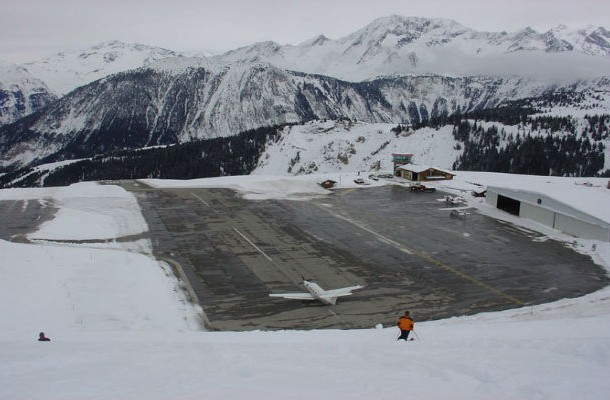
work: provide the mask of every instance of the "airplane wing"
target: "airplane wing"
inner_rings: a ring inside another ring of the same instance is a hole
[[[351,295],[353,290],[355,290],[363,288],[365,286],[359,285],[355,285],[357,286],[353,286],[336,289],[325,291],[324,296],[325,297],[337,297]]]
[[[309,293],[302,292],[299,292],[295,293],[285,293],[273,294],[269,294],[270,297],[279,297],[288,299],[307,300],[316,300],[314,296]]]

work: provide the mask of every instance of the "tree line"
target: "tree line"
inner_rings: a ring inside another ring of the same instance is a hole
[[[285,125],[264,127],[243,132],[234,136],[201,140],[175,145],[136,150],[122,151],[78,161],[50,171],[37,172],[33,167],[0,176],[0,187],[63,186],[82,181],[90,181],[155,178],[164,179],[189,179],[249,174],[256,166],[266,144],[277,139],[280,131]]]
[[[465,120],[454,126],[454,138],[463,144],[463,152],[454,163],[453,168],[459,170],[483,171],[541,175],[572,176],[610,176],[610,170],[603,170],[605,159],[605,147],[603,142],[592,139],[587,135],[585,130],[578,131],[573,122],[566,121],[564,117],[544,117],[544,119],[531,119],[529,123],[520,127],[522,132],[515,136],[494,125],[484,128],[482,124]],[[608,137],[608,130],[602,136]]]
[[[583,122],[568,116],[558,116],[538,115],[541,111],[557,105],[565,106],[582,104],[586,96],[581,92],[557,92],[537,97],[504,102],[495,108],[476,110],[431,118],[411,125],[416,130],[425,127],[438,128],[453,124],[453,135],[458,143],[455,148],[464,150],[453,165],[453,169],[543,175],[574,176],[610,176],[610,169],[603,170],[606,150],[603,141],[610,137],[610,115],[585,115]],[[516,126],[519,133],[513,135],[494,125],[483,128],[494,122],[508,126]],[[407,129],[402,123],[391,130],[397,134]],[[600,97],[589,93],[590,98],[601,101]]]

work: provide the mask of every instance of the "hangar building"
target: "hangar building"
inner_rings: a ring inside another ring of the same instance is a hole
[[[497,208],[515,215],[538,222],[563,232],[578,237],[603,241],[610,241],[610,218],[601,219],[584,211],[561,202],[557,197],[529,190],[514,188],[488,186],[486,197],[488,203]],[[580,195],[586,197],[588,193],[580,193]]]

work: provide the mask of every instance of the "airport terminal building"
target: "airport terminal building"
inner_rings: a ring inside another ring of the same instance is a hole
[[[529,190],[511,188],[487,186],[486,201],[491,205],[509,213],[538,222],[568,234],[581,238],[605,241],[610,241],[610,222],[568,205],[562,202],[557,197]]]

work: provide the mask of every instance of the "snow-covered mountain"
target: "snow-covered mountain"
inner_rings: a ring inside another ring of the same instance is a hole
[[[333,40],[321,35],[297,45],[280,45],[274,42],[262,42],[213,56],[208,51],[189,54],[201,58],[211,57],[219,64],[265,62],[283,69],[324,75],[350,81],[359,81],[385,75],[424,74],[443,74],[455,76],[486,75],[496,76],[517,75],[571,79],[596,77],[607,74],[610,66],[610,32],[602,27],[591,26],[575,29],[561,25],[543,33],[527,28],[514,32],[479,32],[447,19],[394,16],[377,19],[358,31],[339,39]],[[81,51],[62,53],[23,65],[34,75],[42,80],[58,95],[63,95],[76,88],[111,74],[150,65],[154,61],[170,57],[181,57],[187,54],[152,46],[109,41]]]
[[[417,164],[430,165],[452,170],[464,155],[468,145],[456,135],[456,125],[450,124],[437,127],[408,128],[400,129],[394,124],[345,121],[330,121],[312,121],[283,128],[276,140],[268,142],[251,174],[262,175],[298,175],[345,172],[354,173],[360,172],[367,173],[393,170],[391,153],[413,153],[413,162]],[[606,149],[610,148],[610,136],[598,136],[590,132],[588,122],[583,109],[581,116],[573,118],[575,134],[567,130],[558,130],[552,133],[545,129],[536,130],[532,124],[508,125],[498,122],[479,122],[479,127],[487,133],[482,135],[470,134],[468,140],[483,152],[495,154],[495,159],[514,142],[515,136],[522,135],[552,142],[552,137],[583,139],[578,145],[587,143],[594,148],[601,146]],[[542,166],[551,153],[564,153],[571,150],[565,143],[555,148],[538,146],[535,150],[540,152],[531,163]],[[610,152],[604,150],[595,170],[591,169],[585,176],[599,174],[610,168]],[[586,154],[584,148],[566,156],[565,168],[571,159],[577,161],[591,160],[591,153]],[[525,151],[526,144],[522,144],[523,148],[510,154],[515,157]],[[568,175],[565,170],[556,172]],[[503,133],[492,136],[494,131]],[[490,136],[489,140],[482,139],[486,135]],[[604,101],[610,104],[610,96]],[[492,151],[485,150],[494,147]]]
[[[15,65],[0,63],[0,125],[8,124],[26,115],[39,110],[56,99],[56,96],[52,94],[44,82],[36,78],[23,67]]]
[[[503,101],[538,96],[556,91],[610,91],[610,33],[603,28],[569,29],[563,25],[542,34],[529,28],[513,33],[477,32],[450,20],[393,16],[376,20],[357,32],[335,41],[321,35],[297,46],[281,46],[272,42],[260,43],[213,57],[185,57],[175,52],[158,48],[114,42],[103,43],[83,52],[56,55],[43,61],[28,64],[28,68],[62,94],[79,86],[39,114],[30,116],[0,130],[0,167],[25,166],[39,161],[86,157],[119,149],[187,142],[196,139],[227,136],[258,127],[317,119],[347,119],[375,123],[417,123],[441,115],[494,107]],[[20,116],[35,110],[26,108]]]
[[[44,112],[0,129],[1,166],[22,166],[55,155],[53,160],[91,156],[119,149],[187,142],[196,139],[235,135],[240,132],[258,127],[317,119],[346,119],[370,122],[397,123],[401,122],[418,123],[433,117],[495,106],[503,100],[537,96],[562,87],[542,85],[530,79],[474,77],[456,78],[436,76],[396,77],[354,83],[321,76],[286,71],[267,64],[241,64],[230,66],[220,66],[197,59],[190,61],[178,58],[177,62],[166,60],[151,68],[117,74],[77,89],[47,108]],[[610,89],[610,80],[574,83],[562,89],[583,90],[592,87]]]
[[[344,172],[355,173],[359,171],[366,173],[382,171],[391,171],[393,167],[390,153],[413,153],[415,163],[430,165],[450,169],[461,152],[452,133],[453,126],[449,125],[439,129],[423,128],[416,131],[392,132],[396,124],[378,123],[371,124],[361,122],[329,121],[312,121],[302,124],[286,127],[281,133],[278,140],[268,144],[252,174],[273,176],[317,174]]]
[[[41,79],[58,95],[63,95],[78,87],[112,74],[145,66],[153,61],[169,57],[181,57],[181,53],[161,48],[140,44],[126,43],[118,41],[107,41],[84,50],[68,53],[61,53],[36,61],[29,62],[24,65],[32,74]]]
[[[316,74],[331,76],[350,81],[369,79],[382,75],[427,74],[445,74],[457,76],[478,75],[507,75],[549,77],[549,66],[552,78],[589,78],[606,74],[610,65],[610,32],[603,28],[590,26],[582,29],[571,29],[562,25],[543,33],[527,28],[514,32],[479,32],[463,26],[452,20],[394,16],[376,20],[360,30],[340,39],[332,40],[320,35],[296,46],[288,45],[282,46],[273,42],[258,43],[214,57],[221,62],[268,62],[282,68]]]

